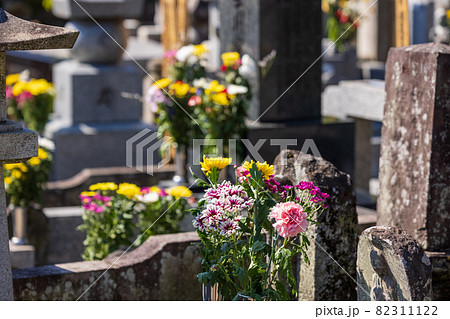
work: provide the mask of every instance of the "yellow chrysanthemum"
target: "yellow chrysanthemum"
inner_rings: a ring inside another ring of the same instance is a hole
[[[203,155],[203,162],[200,162],[202,171],[206,174],[209,174],[213,168],[214,167],[215,167],[219,170],[221,170],[227,166],[231,164],[232,160],[231,158],[216,157],[214,158],[207,158]]]
[[[5,177],[4,180],[5,184],[10,185],[12,183],[12,179],[9,177]]]
[[[47,93],[49,92],[49,90],[53,89],[53,85],[51,83],[44,79],[33,79],[28,82],[27,89],[31,94],[35,96]]]
[[[171,82],[168,78],[165,78],[161,79],[157,81],[152,85],[155,86],[156,86],[162,89],[166,88],[167,87],[171,84]]]
[[[13,170],[11,174],[11,177],[15,179],[21,179],[22,177],[22,172],[19,170]]]
[[[110,182],[106,182],[108,183],[100,183],[94,184],[89,187],[89,190],[94,191],[114,191],[118,189],[118,185],[114,183]]]
[[[181,197],[191,197],[193,193],[190,189],[184,186],[176,186],[166,190],[166,192],[170,195],[174,196],[177,199]]]
[[[262,163],[260,162],[256,162],[256,167],[257,165],[258,170],[262,172],[265,179],[269,179],[271,177],[270,176],[274,175],[274,166],[272,165],[270,165],[266,162]],[[254,163],[255,163],[252,159],[251,162],[246,161],[242,166],[248,171],[252,168]]]
[[[174,83],[173,83],[170,88],[174,91],[175,96],[179,97],[183,97],[187,94],[189,93],[190,88],[189,84],[181,82],[182,81],[178,81]]]
[[[221,55],[221,56],[223,63],[226,67],[233,66],[240,58],[240,56],[238,52],[226,52]]]
[[[203,44],[198,44],[200,45],[194,45],[194,50],[193,55],[194,55],[200,58],[206,53],[209,51],[207,47]]]
[[[82,196],[87,196],[91,197],[97,194],[96,192],[91,191],[87,192],[89,191],[85,191],[80,194]]]
[[[34,157],[29,160],[29,164],[32,166],[36,166],[40,164],[41,162],[39,158],[38,157]]]
[[[20,163],[18,167],[19,170],[25,173],[28,172],[28,168],[26,164],[22,163]]]
[[[14,96],[18,96],[22,93],[26,91],[28,91],[28,83],[23,81],[18,81],[18,82],[14,84],[12,92]]]
[[[126,196],[131,199],[135,197],[136,196],[141,194],[141,190],[137,185],[128,183],[124,183],[120,184],[117,191],[116,190],[117,194],[118,194]]]
[[[150,192],[153,192],[157,193],[161,192],[161,189],[160,188],[156,186],[152,186],[151,188],[150,186]]]
[[[15,169],[20,168],[20,166],[23,164],[21,163],[16,163],[12,164],[5,164],[4,168],[7,170],[11,170]]]
[[[48,153],[44,150],[41,148],[39,148],[38,153],[38,158],[42,160],[46,160],[48,157]]]
[[[212,102],[213,101],[218,104],[227,106],[230,105],[230,102],[226,93],[219,93],[211,95]]]
[[[6,77],[6,84],[7,86],[11,86],[18,82],[20,78],[20,74],[11,74]]]
[[[210,95],[213,93],[219,93],[224,92],[226,88],[225,86],[220,84],[217,80],[212,80],[214,81],[211,81],[207,89],[205,89],[205,93],[206,95]]]

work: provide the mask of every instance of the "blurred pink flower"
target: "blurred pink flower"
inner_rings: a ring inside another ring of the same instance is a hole
[[[307,220],[306,221],[307,215],[303,210],[302,206],[293,202],[289,202],[285,203],[278,203],[272,210],[269,216],[277,221],[274,226],[283,238],[290,237],[294,237],[298,234],[306,231],[309,224]]]

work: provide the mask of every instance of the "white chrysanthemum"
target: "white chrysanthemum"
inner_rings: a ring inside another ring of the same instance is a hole
[[[248,88],[244,86],[234,85],[232,84],[227,86],[227,90],[228,94],[235,95],[241,94],[245,94],[248,92]]]
[[[193,54],[194,50],[194,46],[192,45],[188,45],[181,48],[176,52],[175,57],[177,60],[183,63],[186,62],[189,57]]]

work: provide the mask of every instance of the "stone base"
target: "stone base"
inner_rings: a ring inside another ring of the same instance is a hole
[[[10,242],[11,264],[13,269],[17,269],[30,268],[35,266],[35,250],[34,246],[28,245],[16,245]]]
[[[62,122],[51,122],[47,127],[46,132],[46,136],[54,141],[55,145],[53,169],[51,179],[56,180],[68,179],[86,168],[96,168],[117,167],[126,166],[126,141],[145,129],[150,129],[153,133],[157,129],[153,126],[139,122],[123,123],[112,123],[96,124],[92,125],[82,124],[65,127]],[[153,165],[159,162],[159,155],[156,149],[153,153],[153,160],[145,157],[143,163],[149,165]],[[136,149],[133,147],[133,158],[136,159]],[[156,142],[152,141],[148,143],[147,147]]]

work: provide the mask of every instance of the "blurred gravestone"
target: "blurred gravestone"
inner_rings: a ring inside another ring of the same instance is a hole
[[[321,55],[322,20],[321,2],[316,0],[290,1],[266,0],[219,0],[220,18],[221,24],[220,29],[221,51],[237,51],[243,54],[249,54],[252,59],[260,63],[263,68],[262,72],[257,71],[256,82],[253,88],[254,97],[250,112],[250,119],[255,120],[260,117],[260,122],[290,122],[304,120],[320,120],[321,70],[321,63],[316,61]],[[276,104],[269,109],[270,105],[278,99],[287,88],[290,88]],[[302,75],[301,79],[297,80]]]
[[[5,78],[5,73],[6,51],[68,48],[72,47],[78,35],[78,32],[66,29],[42,25],[28,22],[17,18],[9,14],[0,8],[0,127],[0,242],[0,300],[13,300],[11,270],[6,213],[5,188],[4,189],[3,166],[6,163],[19,162],[35,156],[38,154],[37,133],[22,128],[22,125],[8,120],[6,116],[7,112]]]
[[[143,7],[143,0],[81,0],[76,2],[67,0],[54,0],[53,13],[59,17],[71,20],[66,25],[80,30],[80,37],[71,53],[72,60],[62,62],[53,66],[54,83],[58,93],[55,103],[55,118],[47,125],[45,135],[55,142],[55,155],[52,180],[60,180],[70,178],[85,168],[110,167],[126,166],[126,141],[147,128],[154,129],[142,122],[142,104],[139,99],[125,97],[127,96],[142,96],[142,80],[144,75],[133,65],[118,65],[128,40],[122,24],[124,19],[139,16]]]

